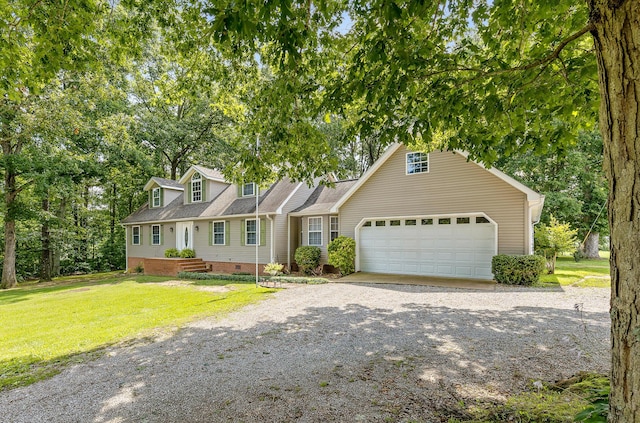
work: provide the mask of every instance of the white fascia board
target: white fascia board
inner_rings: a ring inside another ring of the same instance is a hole
[[[365,173],[336,203],[329,211],[329,213],[338,213],[339,208],[372,176],[402,145],[403,144],[397,143],[393,143],[387,150]]]
[[[221,178],[215,178],[207,175],[202,169],[202,168],[196,165],[192,165],[182,176],[178,182],[184,185],[189,181],[191,177],[194,172],[198,171],[203,178],[209,180],[226,183],[228,184],[228,182]]]
[[[290,200],[292,198],[302,185],[301,181],[292,191],[287,197],[281,204],[276,211],[276,214],[282,214],[283,212],[283,208]]]
[[[520,182],[511,177],[494,167],[488,168],[483,164],[474,160],[468,160],[471,162],[481,167],[486,170],[490,173],[527,195],[527,201],[538,201],[545,196],[543,196]],[[457,153],[468,159],[469,153],[464,151],[458,150],[453,150]]]
[[[164,185],[156,181],[153,178],[149,180],[149,182],[144,186],[143,190],[146,191],[150,190],[153,186],[155,184],[161,188],[170,189],[178,191],[184,191],[184,189],[185,188],[166,185]]]
[[[191,166],[182,176],[177,182],[184,185],[191,177],[195,170],[195,166]]]

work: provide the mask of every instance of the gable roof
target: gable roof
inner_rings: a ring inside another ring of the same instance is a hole
[[[179,182],[169,179],[162,178],[156,177],[152,177],[147,183],[144,188],[144,192],[150,190],[153,186],[155,184],[162,188],[172,189],[175,190],[184,191],[184,187]]]
[[[186,184],[193,174],[193,173],[197,172],[207,179],[219,182],[228,183],[225,179],[223,174],[219,171],[214,169],[210,169],[205,167],[196,165],[192,165],[181,177],[178,182],[181,184]]]
[[[487,168],[482,164],[473,160],[468,159],[468,153],[456,150],[455,153],[461,155],[466,158],[469,162],[481,167],[487,171],[523,193],[527,196],[527,200],[531,203],[540,203],[539,210],[536,210],[539,218],[544,200],[544,196],[527,187],[513,178],[495,168]],[[399,143],[393,143],[385,152],[363,175],[334,205],[329,212],[333,213],[337,213],[340,207],[380,168],[403,144]]]
[[[317,186],[316,188],[303,205],[292,211],[290,214],[297,216],[317,214],[328,214],[334,205],[352,186],[356,184],[358,180],[354,180],[336,181],[333,187],[322,185]]]

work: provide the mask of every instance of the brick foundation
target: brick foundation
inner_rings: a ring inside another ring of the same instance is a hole
[[[160,258],[150,258],[128,257],[128,273],[135,273],[135,269],[138,265],[142,266],[146,275],[167,276],[176,276],[181,270],[180,264],[182,259]],[[204,261],[207,266],[207,271],[214,273],[237,273],[241,272],[246,273],[255,274],[255,263],[221,262]],[[267,263],[259,263],[259,269],[260,275],[267,275],[262,271]]]

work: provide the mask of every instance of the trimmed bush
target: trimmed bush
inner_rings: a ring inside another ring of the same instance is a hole
[[[495,279],[498,283],[521,285],[531,285],[539,281],[540,276],[546,268],[546,261],[544,257],[536,255],[497,255],[492,258],[492,269]]]
[[[328,252],[328,263],[333,266],[339,269],[342,275],[347,275],[353,273],[355,269],[356,244],[354,239],[344,236],[339,236],[329,243],[327,248]]]
[[[316,246],[301,246],[296,249],[294,257],[297,264],[300,270],[301,271],[306,274],[312,274],[319,265],[321,254],[321,249]]]
[[[196,256],[195,250],[186,248],[180,251],[179,256],[181,258],[195,258]]]
[[[176,258],[180,257],[180,251],[175,248],[170,248],[166,250],[165,249],[164,256],[167,258]]]

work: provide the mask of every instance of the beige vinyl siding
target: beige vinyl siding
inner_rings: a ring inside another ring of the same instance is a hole
[[[229,185],[221,182],[216,181],[208,180],[206,184],[206,202],[210,201],[214,199],[224,191]]]
[[[141,245],[133,245],[131,238],[132,226],[128,225],[126,229],[128,249],[128,257],[144,257],[155,258],[164,257],[164,251],[169,248],[175,248],[176,244],[175,231],[175,223],[157,223],[161,225],[161,245],[151,245],[151,239],[150,237],[152,224],[132,225],[135,226],[140,226],[141,232]],[[169,228],[174,228],[174,232],[171,232]]]
[[[163,196],[164,194],[163,202],[163,206],[167,206],[169,204],[177,198],[182,194],[182,191],[170,189],[168,188],[163,188]]]
[[[241,224],[244,219],[236,218],[228,219],[221,217],[210,220],[199,220],[194,222],[194,226],[198,225],[200,230],[194,233],[194,248],[196,252],[196,256],[206,261],[227,262],[250,263],[255,262],[255,245],[245,246],[241,245]],[[229,239],[230,245],[221,246],[219,245],[209,245],[209,221],[219,221],[223,220],[229,222]],[[258,247],[259,253],[259,263],[264,264],[269,263],[270,255],[269,247],[271,238],[270,233],[270,221],[261,215],[261,223],[266,223],[266,245]]]
[[[322,245],[318,246],[321,250],[321,263],[325,265],[328,261],[327,245],[328,245],[330,233],[329,224],[330,222],[329,215],[315,215],[313,216],[306,216],[299,218],[295,218],[300,220],[301,224],[301,228],[299,227],[302,237],[302,245],[307,246],[309,245],[308,232],[309,227],[308,224],[309,218],[322,217]]]
[[[303,183],[283,207],[283,214],[274,216],[275,232],[274,236],[275,240],[274,253],[275,260],[280,263],[288,263],[287,250],[287,242],[290,242],[291,261],[293,262],[293,256],[298,245],[298,239],[295,221],[300,218],[291,217],[291,239],[288,239],[288,213],[303,205],[313,192],[316,186],[309,187],[307,184]]]
[[[498,223],[498,252],[505,254],[523,254],[527,252],[525,237],[525,211],[526,195],[476,164],[468,161],[459,154],[448,152],[431,152],[429,159],[429,172],[406,175],[406,148],[401,147],[362,185],[340,209],[339,222],[340,234],[353,237],[356,225],[365,217],[382,217],[424,215],[438,215],[452,213],[484,212]]]

